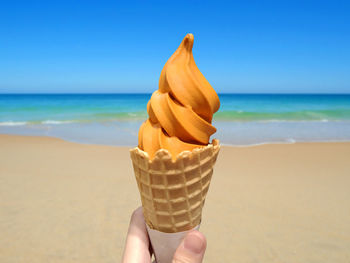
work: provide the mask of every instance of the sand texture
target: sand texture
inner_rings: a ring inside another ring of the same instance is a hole
[[[222,147],[214,170],[214,174],[203,211],[201,230],[208,238],[208,246],[204,262],[350,262],[350,143],[298,143],[286,145],[279,144],[248,147]],[[0,135],[0,262],[120,262],[131,211],[141,203],[127,147],[118,147],[77,144],[53,138]]]

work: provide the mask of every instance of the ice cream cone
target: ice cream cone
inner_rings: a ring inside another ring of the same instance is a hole
[[[198,230],[201,220],[202,210],[209,187],[214,167],[220,148],[219,141],[214,139],[212,143],[204,147],[196,148],[191,151],[185,151],[179,154],[175,161],[167,150],[161,149],[157,151],[153,160],[150,160],[148,153],[141,150],[137,147],[129,151],[133,163],[134,171],[140,193],[143,209],[144,216],[157,263],[171,263],[174,252],[184,237],[189,231],[194,229]]]
[[[214,139],[212,143],[207,146],[194,149],[192,152],[188,151],[181,152],[174,162],[168,150],[161,149],[157,152],[153,160],[150,160],[148,154],[137,147],[130,150],[131,158],[133,163],[134,171],[141,197],[145,220],[149,228],[167,233],[173,233],[180,232],[192,229],[199,225],[201,221],[202,210],[210,183],[214,167],[220,147],[219,141]]]
[[[199,70],[194,61],[192,50],[194,39],[193,34],[187,34],[178,48],[163,67],[159,81],[159,89],[153,93],[147,105],[147,110],[149,117],[140,127],[138,139],[138,146],[130,151],[131,157],[143,207],[143,212],[151,242],[158,263],[167,263],[171,261],[175,250],[187,232],[193,229],[198,229],[202,215],[202,210],[209,187],[214,167],[220,147],[219,141],[214,139],[210,145],[209,141],[211,136],[217,130],[212,124],[213,114],[218,111],[220,104],[219,98],[215,91]]]

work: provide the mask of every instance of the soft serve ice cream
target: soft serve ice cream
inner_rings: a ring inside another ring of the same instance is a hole
[[[214,167],[220,148],[219,141],[214,139],[209,144],[210,136],[217,131],[211,124],[213,115],[219,108],[220,104],[218,96],[211,86],[198,69],[192,56],[193,34],[188,34],[183,40],[179,47],[166,63],[161,73],[158,90],[154,92],[147,106],[149,118],[140,128],[139,135],[139,146],[129,150],[139,191],[147,230],[157,262],[165,263],[172,262],[174,253],[187,233],[194,229],[198,229],[202,218],[202,211],[212,177]]]
[[[177,155],[186,150],[191,151],[195,148],[208,145],[209,141],[211,135],[216,132],[216,128],[211,124],[213,115],[220,107],[220,102],[218,96],[215,91],[199,70],[195,63],[192,52],[194,38],[192,34],[187,34],[178,48],[165,65],[161,73],[158,90],[154,92],[147,106],[147,110],[149,117],[147,121],[142,124],[139,131],[139,142],[138,147],[149,154],[150,159],[153,159],[156,152],[160,149],[167,149],[171,154],[173,159],[176,159]]]

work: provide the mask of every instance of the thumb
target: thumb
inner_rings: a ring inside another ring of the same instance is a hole
[[[194,230],[194,231],[189,232],[184,239],[177,249],[174,255],[172,263],[201,263],[203,259],[206,248],[206,239],[204,235],[198,231]]]

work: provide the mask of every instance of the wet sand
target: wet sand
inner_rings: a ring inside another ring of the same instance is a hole
[[[201,230],[207,237],[208,246],[204,262],[350,262],[350,143],[299,143],[265,145],[250,147],[222,147],[204,209]],[[140,202],[127,147],[119,147],[77,144],[54,138],[0,135],[0,262],[120,262],[130,215]]]

